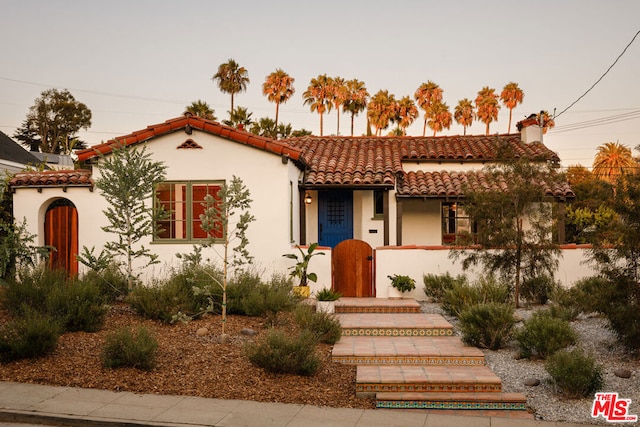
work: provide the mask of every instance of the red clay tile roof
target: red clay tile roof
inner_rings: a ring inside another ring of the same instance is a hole
[[[480,161],[495,160],[498,153],[498,143],[509,145],[514,151],[515,157],[543,158],[547,160],[559,161],[558,156],[542,144],[538,143],[526,143],[522,142],[520,134],[506,134],[502,135],[443,136],[439,137],[404,138],[401,147],[403,160],[431,160],[454,161]]]
[[[497,180],[492,180],[482,171],[475,171],[457,172],[451,171],[429,172],[407,172],[397,185],[398,196],[403,197],[457,198],[463,196],[463,187],[468,185],[475,191],[483,190],[492,191],[503,191],[509,184],[501,177]],[[562,200],[575,198],[575,195],[567,183],[551,185],[543,181],[539,181],[546,194]]]
[[[380,185],[393,186],[397,174],[403,173],[401,161],[474,162],[492,161],[496,159],[498,142],[510,145],[514,149],[516,156],[524,156],[559,162],[558,156],[541,143],[522,143],[519,133],[509,135],[487,136],[481,135],[465,136],[415,137],[322,137],[308,136],[282,141],[300,150],[309,167],[305,177],[304,184],[309,187],[340,185],[363,186]]]
[[[402,172],[402,168],[398,144],[395,138],[381,138],[319,137],[308,136],[282,141],[302,151],[302,155],[309,167],[305,175],[304,185],[318,187],[327,186],[368,186],[375,185],[393,187],[395,180],[395,175]]]
[[[124,143],[128,146],[144,142],[152,138],[184,129],[188,126],[194,129],[220,136],[227,139],[277,154],[288,157],[297,162],[302,162],[300,150],[269,138],[259,136],[211,121],[191,115],[187,115],[165,121],[160,124],[151,125],[144,129],[114,139],[102,144],[96,145],[87,149],[76,151],[79,161],[85,161],[97,157],[101,154],[110,153],[115,145]]]
[[[53,170],[37,172],[22,172],[16,173],[9,183],[9,188],[12,190],[19,187],[30,187],[34,188],[43,187],[84,187],[93,188],[94,183],[91,177],[91,170],[78,169],[76,170]]]

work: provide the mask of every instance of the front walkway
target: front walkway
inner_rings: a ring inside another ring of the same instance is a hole
[[[513,418],[534,419],[527,411],[525,396],[519,393],[503,393],[501,381],[485,363],[484,354],[477,348],[464,345],[458,337],[453,335],[453,326],[440,315],[421,313],[419,303],[411,299],[351,298],[341,298],[336,305],[337,317],[343,326],[343,337],[334,346],[332,354],[333,361],[357,365],[356,394],[363,397],[375,397],[377,408],[444,410],[462,411],[467,414],[498,415]]]

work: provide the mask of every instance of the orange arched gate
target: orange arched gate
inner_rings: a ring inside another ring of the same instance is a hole
[[[51,249],[49,264],[51,269],[65,269],[70,276],[78,273],[78,263],[77,259],[78,249],[78,213],[74,204],[70,201],[66,199],[59,199],[52,203],[48,208],[45,217],[45,244],[56,249]]]

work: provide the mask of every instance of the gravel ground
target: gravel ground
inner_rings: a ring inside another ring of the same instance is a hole
[[[532,361],[525,359],[517,359],[518,348],[516,343],[512,342],[505,348],[498,351],[484,350],[487,365],[501,378],[504,392],[519,392],[526,395],[529,407],[534,411],[536,419],[548,421],[560,421],[611,425],[601,417],[595,419],[591,417],[592,397],[581,399],[565,399],[556,392],[544,367],[544,361]],[[620,398],[631,399],[629,415],[640,415],[640,358],[632,356],[616,341],[615,337],[607,327],[606,319],[599,317],[582,315],[570,324],[579,335],[579,345],[587,352],[593,355],[604,370],[604,386],[601,391],[618,393]],[[440,313],[456,327],[457,319],[445,314],[437,304],[423,303],[423,312]],[[614,371],[620,368],[629,369],[632,373],[631,378],[625,379],[615,376]],[[523,319],[529,318],[535,309],[518,309],[517,314]],[[536,387],[525,386],[524,381],[529,378],[537,378],[542,382]]]

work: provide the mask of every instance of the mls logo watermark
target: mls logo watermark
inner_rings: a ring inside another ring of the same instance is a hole
[[[607,422],[637,422],[639,416],[628,414],[631,399],[627,399],[619,398],[617,392],[609,392],[607,393],[596,393],[595,396],[592,407],[591,415],[594,419],[601,415]]]

